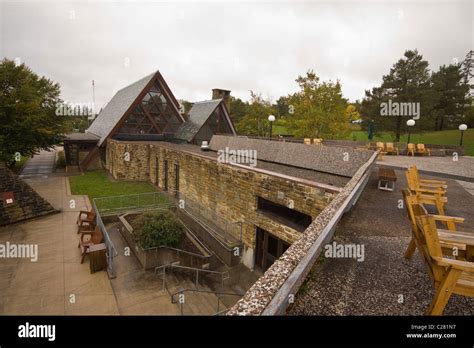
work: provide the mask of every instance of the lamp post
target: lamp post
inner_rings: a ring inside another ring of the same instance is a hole
[[[463,142],[463,135],[464,131],[468,128],[466,124],[460,124],[458,128],[461,132],[460,142],[460,146],[462,146]]]
[[[270,140],[272,137],[272,125],[275,120],[276,119],[274,115],[270,115],[268,116],[268,120],[270,123]]]
[[[407,121],[406,124],[408,127],[408,139],[407,144],[409,144],[410,143],[411,129],[415,124],[415,120],[411,119]]]

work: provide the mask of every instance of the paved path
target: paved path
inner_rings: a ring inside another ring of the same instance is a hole
[[[41,151],[40,153],[34,156],[27,161],[25,165],[20,174],[20,177],[24,177],[36,175],[44,175],[49,174],[54,172],[56,156],[56,151]]]
[[[86,196],[68,196],[66,177],[46,177],[37,175],[25,180],[57,209],[62,209],[61,213],[55,214],[0,228],[0,243],[33,244],[38,245],[38,262],[32,262],[28,259],[0,259],[0,315],[113,315],[119,313],[115,296],[106,271],[90,274],[89,262],[80,263],[81,253],[77,247],[78,239],[76,221],[78,211],[89,209],[89,203]],[[75,208],[70,208],[71,198],[75,201]]]
[[[442,157],[428,156],[423,157],[401,156],[384,156],[383,160],[377,162],[377,164],[387,166],[392,166],[400,168],[407,168],[412,165],[416,165],[419,170],[422,171],[443,174],[458,179],[466,181],[474,181],[474,157],[470,156],[460,156],[456,162],[451,156]]]

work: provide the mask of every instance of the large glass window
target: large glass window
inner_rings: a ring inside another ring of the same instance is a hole
[[[182,122],[174,110],[170,106],[166,98],[160,89],[159,85],[156,82],[145,95],[140,103],[128,117],[121,128],[117,133],[120,134],[153,134],[174,133],[178,128]]]

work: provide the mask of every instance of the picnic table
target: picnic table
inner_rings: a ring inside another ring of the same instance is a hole
[[[395,187],[395,183],[397,179],[396,175],[394,170],[389,168],[385,168],[381,167],[383,168],[379,168],[378,175],[378,189],[381,190],[390,191],[394,191]]]

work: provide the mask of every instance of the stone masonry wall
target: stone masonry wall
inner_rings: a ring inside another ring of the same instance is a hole
[[[179,164],[179,191],[187,197],[209,208],[227,220],[244,222],[243,227],[243,241],[246,250],[252,253],[255,247],[256,225],[290,244],[300,237],[301,233],[266,216],[256,210],[258,196],[287,207],[290,199],[294,202],[294,209],[309,215],[314,219],[329,203],[338,193],[331,191],[248,169],[222,163],[218,163],[215,159],[202,157],[193,153],[166,148],[158,142],[150,143],[109,140],[107,144],[107,160],[106,167],[115,179],[123,180],[150,181],[157,186],[157,177],[156,172],[158,160],[158,187],[164,189],[164,161],[168,161],[168,190],[175,191],[175,164]],[[125,152],[129,154],[129,161],[124,160]]]

